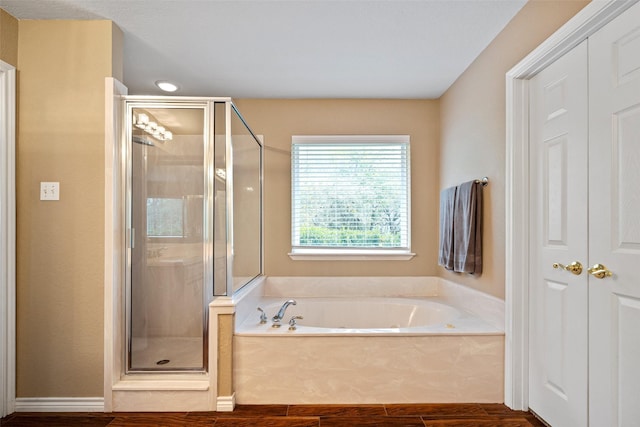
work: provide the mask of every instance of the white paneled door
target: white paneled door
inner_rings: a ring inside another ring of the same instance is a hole
[[[640,6],[639,2],[539,74],[530,81],[531,243],[529,365],[529,407],[552,425],[560,427],[583,426],[601,427],[640,426],[640,238]]]
[[[585,41],[532,79],[530,83],[530,126],[531,220],[530,335],[530,407],[553,426],[587,426],[587,407],[588,283],[586,272],[582,271],[588,255],[587,179],[588,175],[588,142],[586,121],[588,117],[587,72],[587,42]]]
[[[590,100],[589,143],[589,263],[603,265],[595,269],[601,273],[589,276],[589,417],[591,426],[640,426],[640,2],[589,38],[589,94]]]

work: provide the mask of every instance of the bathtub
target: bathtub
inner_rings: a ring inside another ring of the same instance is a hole
[[[500,335],[504,332],[475,316],[451,305],[436,297],[420,298],[380,297],[299,297],[295,299],[297,304],[288,306],[280,328],[273,328],[271,319],[283,304],[283,298],[266,297],[261,300],[262,306],[269,320],[266,324],[261,324],[258,314],[245,320],[236,330],[236,336],[284,335],[309,336],[321,336],[348,335],[353,336],[380,335],[412,335],[416,336],[425,335],[495,334]],[[303,319],[296,319],[295,329],[289,329],[289,320],[296,315]]]
[[[484,402],[502,402],[504,374],[504,301],[439,278],[430,277],[392,278],[269,278],[257,285],[243,291],[236,306],[233,369],[236,400],[238,404],[326,404]],[[288,298],[298,303],[289,306],[279,328],[273,328],[271,318]],[[289,328],[289,320],[294,316],[301,316],[294,330]],[[266,312],[269,321],[262,325],[258,306]]]

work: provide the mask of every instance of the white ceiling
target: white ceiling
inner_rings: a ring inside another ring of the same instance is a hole
[[[131,94],[161,94],[154,84],[155,80],[169,80],[180,85],[179,95],[227,96],[245,98],[439,98],[522,7],[527,0],[0,0],[0,7],[19,19],[110,19],[124,31],[124,82]]]

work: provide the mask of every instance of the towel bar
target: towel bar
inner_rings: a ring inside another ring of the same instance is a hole
[[[475,183],[481,183],[483,187],[487,186],[489,182],[489,178],[485,176],[481,179],[477,179],[476,178]]]

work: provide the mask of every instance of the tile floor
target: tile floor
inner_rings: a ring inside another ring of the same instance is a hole
[[[261,426],[268,427],[396,427],[400,426],[435,427],[544,427],[543,423],[538,420],[529,412],[512,411],[502,404],[391,404],[389,405],[239,405],[233,413],[201,412],[155,413],[68,413],[61,414],[43,413],[16,413],[2,419],[0,423],[2,427],[26,426],[71,427],[77,426],[98,427],[132,426],[141,427],[200,427],[204,426],[227,427]]]

